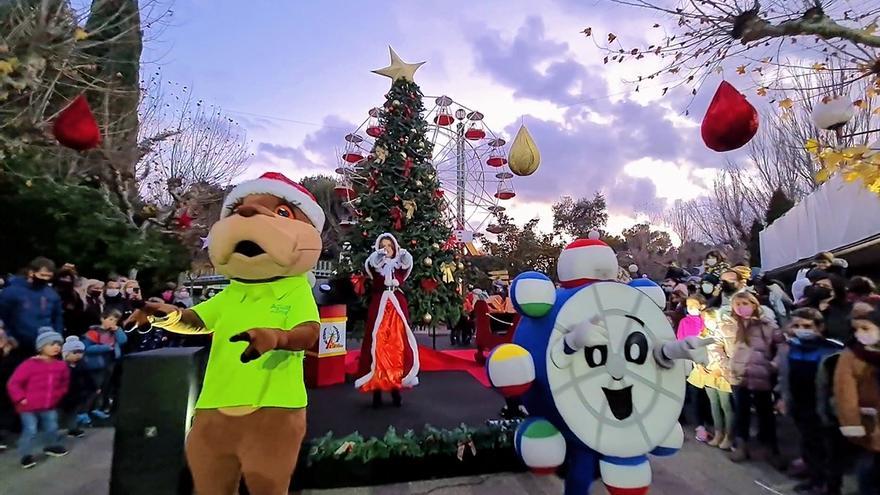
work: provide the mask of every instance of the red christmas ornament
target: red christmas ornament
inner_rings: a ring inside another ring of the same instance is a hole
[[[434,194],[435,198],[440,199],[442,199],[444,196],[444,192],[442,189],[438,189],[434,191]]]
[[[394,230],[398,231],[402,231],[404,225],[403,218],[403,212],[398,206],[394,206],[389,210],[389,214],[393,222],[392,226]]]
[[[428,279],[421,279],[420,284],[421,288],[427,293],[432,293],[439,286],[439,282],[432,278]]]
[[[412,158],[408,157],[407,157],[404,162],[404,177],[409,177],[411,173],[411,170],[413,166],[413,162]]]
[[[378,186],[378,184],[377,180],[372,174],[368,180],[368,188],[371,192],[375,191]]]
[[[417,240],[413,239],[412,241],[411,239],[411,245],[416,246],[417,244]]]
[[[83,151],[97,147],[101,142],[101,133],[97,122],[84,95],[79,95],[60,113],[54,123],[53,134],[60,144],[78,151]]]
[[[758,129],[759,123],[757,111],[738,90],[726,81],[722,81],[719,86],[712,100],[702,122],[701,135],[706,146],[715,151],[724,152],[737,149],[745,145],[754,137]]]
[[[185,230],[191,228],[193,219],[188,213],[189,212],[185,211],[177,218],[178,227]]]

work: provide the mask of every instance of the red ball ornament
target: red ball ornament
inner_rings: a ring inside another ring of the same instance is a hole
[[[177,219],[178,227],[184,230],[191,228],[193,219],[188,212],[184,211]]]
[[[60,113],[54,123],[53,134],[60,144],[78,151],[83,151],[97,147],[101,142],[100,130],[97,122],[84,95],[79,95]]]
[[[411,245],[415,246],[417,245],[417,241],[414,239],[412,240],[411,241]]]
[[[362,234],[362,236],[366,238],[367,236],[368,238],[368,233],[367,231],[363,231]]]
[[[421,288],[427,293],[432,293],[440,285],[438,281],[432,278],[427,279],[421,279],[420,284]]]
[[[726,81],[722,81],[719,86],[712,100],[702,122],[701,131],[702,138],[707,147],[715,151],[724,152],[737,149],[748,143],[756,134],[759,123],[757,111],[738,90]]]

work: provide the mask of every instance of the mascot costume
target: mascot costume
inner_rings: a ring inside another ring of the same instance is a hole
[[[600,240],[579,239],[567,246],[558,259],[559,290],[546,275],[531,271],[520,275],[512,283],[511,295],[516,311],[522,315],[512,343],[497,347],[486,362],[491,383],[507,397],[521,396],[530,415],[516,431],[515,444],[518,453],[528,467],[538,473],[552,473],[562,466],[565,471],[565,495],[587,495],[593,480],[600,477],[611,495],[641,495],[647,493],[652,479],[647,455],[665,456],[675,453],[682,445],[683,433],[678,421],[685,395],[686,360],[706,362],[709,339],[690,338],[679,342],[660,307],[664,295],[657,285],[640,278],[633,286],[617,282],[618,268],[614,251]]]
[[[303,376],[303,353],[317,341],[320,327],[319,316],[307,274],[317,263],[322,247],[320,234],[326,217],[313,196],[302,186],[277,173],[269,173],[234,187],[224,202],[221,218],[209,233],[209,255],[216,270],[232,281],[222,292],[188,310],[171,305],[149,303],[134,314],[130,320],[184,334],[213,334],[203,387],[197,403],[192,429],[187,436],[186,454],[198,495],[230,495],[236,493],[242,475],[251,495],[286,495],[306,428],[307,397]]]

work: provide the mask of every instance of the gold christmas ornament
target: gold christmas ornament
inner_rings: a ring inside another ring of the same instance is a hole
[[[438,243],[434,243],[433,242],[432,247],[434,250],[438,250],[440,247]]]
[[[433,261],[430,257],[426,257],[423,261],[423,264],[426,266],[431,266],[433,265]]]
[[[540,164],[540,153],[537,146],[526,127],[522,124],[510,148],[508,156],[508,165],[512,173],[521,176],[528,176],[534,173],[538,168]]]
[[[463,263],[459,262],[457,266],[459,270],[463,270],[465,267]]]
[[[389,46],[391,61],[390,65],[384,68],[371,71],[374,73],[390,78],[392,82],[402,78],[412,83],[414,74],[425,62],[410,64],[402,61],[396,52]]]
[[[423,317],[423,321],[425,324],[429,324],[432,322],[433,318],[431,314],[430,313],[426,313]]]

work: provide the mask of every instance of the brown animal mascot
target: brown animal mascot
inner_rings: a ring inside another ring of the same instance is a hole
[[[269,173],[234,187],[225,201],[220,220],[212,228],[209,235],[209,254],[216,271],[232,280],[225,290],[192,308],[182,310],[173,305],[148,303],[129,320],[184,334],[214,333],[203,386],[185,448],[187,457],[198,495],[230,495],[236,493],[242,475],[251,495],[286,495],[306,428],[307,396],[303,376],[304,351],[315,343],[320,332],[319,316],[306,273],[316,265],[322,246],[320,233],[326,217],[313,196],[303,187],[278,173]]]

